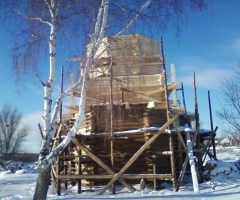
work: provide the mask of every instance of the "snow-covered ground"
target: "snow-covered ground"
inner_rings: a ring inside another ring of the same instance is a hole
[[[60,196],[55,195],[52,189],[52,186],[49,187],[48,195],[48,199],[100,199],[145,199],[143,200],[152,199],[161,199],[188,200],[192,199],[201,200],[206,199],[219,200],[219,198],[227,200],[240,200],[240,160],[238,168],[236,165],[236,161],[240,159],[240,147],[219,147],[217,150],[217,156],[219,160],[216,163],[211,161],[211,165],[217,165],[210,173],[212,179],[199,185],[200,193],[198,194],[194,193],[191,181],[183,181],[183,184],[178,192],[173,192],[172,187],[169,183],[165,183],[165,189],[154,191],[150,188],[146,188],[143,192],[138,184],[133,186],[138,190],[134,193],[131,193],[125,188],[118,186],[117,189],[117,194],[112,195],[110,191],[105,192],[104,195],[97,195],[98,191],[100,191],[101,187],[95,187],[93,192],[86,191],[81,194],[76,194],[77,188],[76,186],[69,186],[68,190],[62,189],[62,195]],[[16,168],[16,164],[18,164],[19,169],[14,174],[8,170],[0,168],[0,199],[4,200],[7,199],[32,199],[36,184],[36,181],[38,173],[36,164],[18,163],[8,163]]]

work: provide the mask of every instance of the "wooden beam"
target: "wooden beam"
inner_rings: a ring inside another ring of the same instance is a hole
[[[218,130],[218,125],[214,130],[210,138],[204,148],[203,147],[202,156],[204,156],[206,152],[207,154],[209,149],[211,145],[211,144],[214,139],[216,135],[216,131]],[[213,160],[217,160],[216,156],[212,157],[215,159]],[[206,155],[203,160],[204,163],[206,157]]]
[[[73,138],[72,141],[75,145],[83,151],[97,163],[111,175],[115,175],[115,173],[106,165],[96,156],[91,152],[89,151],[87,147],[86,147],[80,143],[78,141],[76,138]],[[124,181],[121,177],[119,177],[115,180],[119,179],[117,180],[126,187],[132,192],[134,192],[137,190],[131,186]]]
[[[186,144],[185,144],[183,139],[182,138],[181,134],[179,132],[175,123],[172,123],[174,128],[175,128],[178,138],[184,149],[185,150],[187,150]]]
[[[174,179],[173,177],[172,183],[173,181],[173,187],[175,190],[176,186],[176,174],[175,159],[174,154],[172,154],[170,155],[171,167],[171,174],[172,172]],[[174,149],[174,143],[173,139],[173,135],[172,131],[169,135],[169,145],[170,151],[172,151],[173,153]]]
[[[62,127],[62,123],[61,123],[58,129],[58,131],[55,137],[54,143],[53,144],[52,149],[55,149],[57,145],[58,140],[59,142],[59,137]]]
[[[161,103],[161,102],[144,94],[142,94],[129,90],[125,88],[121,88],[122,91],[134,94],[135,95],[138,97],[143,98],[150,101],[153,101]]]
[[[188,160],[189,162],[189,158],[188,155],[186,155],[184,163],[178,179],[177,184],[175,190],[176,193],[179,189],[181,184],[186,171]]]
[[[167,180],[171,181],[173,177],[172,174],[122,174],[122,176],[121,177],[125,179],[143,179],[141,178],[150,179],[154,179]],[[111,179],[115,176],[113,175],[103,175],[95,174],[91,174],[89,175],[58,175],[57,178],[60,179]]]
[[[133,156],[120,171],[116,174],[115,175],[111,180],[98,194],[101,195],[110,187],[110,185],[116,181],[131,165],[141,154],[154,140],[155,142],[155,140],[159,135],[163,133],[166,128],[179,116],[177,115],[174,116],[174,117],[170,119],[160,128],[158,132],[151,137],[134,155]]]

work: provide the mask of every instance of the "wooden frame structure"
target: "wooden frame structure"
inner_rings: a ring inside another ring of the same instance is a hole
[[[115,194],[114,183],[118,181],[132,192],[136,190],[130,185],[144,179],[156,189],[158,189],[158,181],[172,181],[174,191],[178,191],[188,165],[188,149],[186,145],[186,131],[181,127],[196,119],[196,115],[188,115],[184,106],[180,108],[177,92],[182,84],[177,84],[174,66],[171,66],[172,83],[167,83],[167,78],[162,40],[159,46],[157,42],[139,35],[131,36],[106,37],[98,52],[101,56],[96,61],[90,77],[87,98],[85,119],[76,136],[71,143],[57,159],[53,165],[51,174],[56,193],[60,194],[61,188],[61,181],[67,183],[67,181],[77,182],[79,194],[83,183],[91,189],[95,185],[105,185],[99,194],[103,194],[111,185]],[[79,109],[72,105],[66,107],[70,110],[70,114],[61,115],[64,121],[60,125],[56,125],[56,138],[52,148],[60,141],[73,125]],[[197,146],[192,150],[201,164],[203,156],[209,154],[209,147],[215,136],[216,130],[208,132],[210,137],[208,144],[203,148],[200,143],[201,139],[197,140]],[[80,95],[80,88],[74,88],[70,93],[76,97]],[[197,164],[198,178],[201,182],[202,166]],[[194,139],[196,134],[200,137],[198,129],[192,133]],[[169,100],[171,92],[173,96],[173,101]],[[84,61],[81,68],[84,69]]]

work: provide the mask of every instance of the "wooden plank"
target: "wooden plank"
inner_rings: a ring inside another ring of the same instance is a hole
[[[121,177],[125,179],[143,179],[141,178],[150,179],[154,179],[167,180],[171,181],[173,177],[172,174],[122,174],[122,176]],[[88,175],[58,175],[57,178],[60,179],[111,179],[115,176],[113,175],[107,175],[101,174],[103,175],[94,174],[90,174]]]
[[[62,128],[62,124],[61,123],[58,129],[58,131],[55,137],[55,139],[53,144],[52,149],[55,149],[57,145],[57,142],[59,142],[59,136]]]
[[[76,138],[73,138],[72,141],[73,143],[88,155],[104,169],[105,169],[109,174],[114,175],[116,174],[106,165],[96,156],[88,150],[88,148],[81,144],[80,144]],[[124,181],[121,177],[119,177],[115,180],[117,180],[126,187],[132,192],[134,192],[137,190],[131,186]]]
[[[163,133],[166,128],[179,116],[177,115],[176,114],[173,118],[169,119],[169,121],[164,124],[159,130],[156,134],[155,134],[141,147],[127,163],[111,180],[98,194],[101,195],[110,187],[110,185],[116,181],[129,167],[140,155],[154,140],[155,142],[155,140],[159,135]]]

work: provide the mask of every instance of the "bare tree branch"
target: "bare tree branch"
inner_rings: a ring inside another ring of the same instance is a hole
[[[47,21],[45,21],[41,18],[36,18],[28,17],[19,11],[17,9],[16,12],[17,13],[27,20],[35,20],[39,21],[44,24],[48,24],[50,27],[51,23]]]
[[[231,135],[235,134],[239,134],[240,136],[240,89],[239,85],[240,73],[240,65],[239,65],[233,69],[235,73],[234,72],[235,75],[230,79],[232,80],[223,80],[222,85],[223,101],[221,105],[221,109],[217,111],[217,115],[222,122],[227,122],[226,126],[227,125],[230,125],[230,129],[229,131]]]

